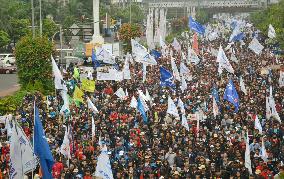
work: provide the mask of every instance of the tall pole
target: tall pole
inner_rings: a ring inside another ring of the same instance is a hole
[[[35,36],[35,29],[34,16],[34,2],[35,1],[31,0],[31,4],[32,16],[32,29],[33,39]]]
[[[42,3],[41,5],[42,0],[39,0],[40,12],[40,35],[42,38],[42,29],[43,31],[42,26]]]
[[[130,0],[130,25],[132,22],[132,6],[131,8],[132,4],[132,0]]]
[[[63,59],[63,52],[62,54],[63,45],[62,32],[62,27],[60,24],[60,50],[61,48],[60,55],[60,61],[59,61],[60,63]]]

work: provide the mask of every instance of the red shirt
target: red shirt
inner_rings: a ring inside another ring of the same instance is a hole
[[[92,179],[92,177],[90,176],[84,176],[84,178],[82,179]]]
[[[52,170],[52,174],[54,178],[60,178],[60,176],[61,172],[64,168],[63,164],[61,162],[57,162],[53,165]]]

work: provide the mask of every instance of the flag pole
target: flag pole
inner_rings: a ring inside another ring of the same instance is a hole
[[[34,95],[34,121],[33,119],[34,124],[33,137],[33,158],[32,162],[33,160],[32,173],[32,178],[34,178],[34,138],[35,124],[35,99],[36,99]]]

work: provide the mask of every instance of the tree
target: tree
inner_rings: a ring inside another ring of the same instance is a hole
[[[36,89],[44,93],[53,90],[52,69],[50,57],[53,50],[53,46],[51,42],[45,37],[35,37],[34,39],[30,36],[26,36],[17,43],[15,52],[16,58],[16,62],[18,70],[19,81],[23,89],[27,89],[27,87],[31,86],[40,86],[40,89]]]
[[[58,28],[53,20],[49,19],[44,19],[43,22],[43,35],[48,36],[46,37],[51,38],[54,34],[57,30],[58,32]]]
[[[1,30],[0,31],[0,48],[1,48],[9,44],[10,40],[9,36],[5,31]]]
[[[130,21],[130,6],[126,7],[127,8],[122,8],[115,5],[113,7],[112,5],[109,12],[108,12],[113,19],[122,19],[122,23],[129,23]],[[131,7],[131,21],[132,23],[143,24],[143,20],[145,19],[145,15],[142,8],[139,6],[135,4],[132,4]]]
[[[12,27],[9,34],[10,34],[11,37],[14,41],[15,42],[19,40],[20,38],[25,36],[29,34],[30,32],[31,34],[31,29],[28,27],[31,25],[29,19],[17,19],[13,18],[12,20],[11,18],[10,24],[11,22],[11,27]]]
[[[210,14],[206,11],[203,9],[198,9],[196,13],[196,19],[199,23],[204,24],[209,22],[210,20]]]
[[[275,41],[278,41],[282,48],[284,48],[284,4],[284,0],[282,0],[277,4],[275,4],[268,7],[267,9],[257,12],[251,14],[251,20],[256,27],[265,35],[267,35],[268,29],[269,24],[273,24],[272,25],[275,29],[276,33],[276,37]]]
[[[126,52],[131,52],[131,39],[133,39],[137,37],[141,37],[142,33],[141,27],[137,24],[136,24],[124,23],[119,30],[119,39],[122,40],[125,45],[124,50]]]

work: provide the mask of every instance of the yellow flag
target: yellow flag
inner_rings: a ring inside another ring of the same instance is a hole
[[[81,89],[85,91],[92,92],[94,92],[95,88],[95,81],[84,79],[82,81],[82,85]]]
[[[83,91],[81,91],[76,85],[75,90],[73,94],[73,99],[79,101],[83,103],[83,95],[84,95]]]
[[[75,79],[79,79],[80,77],[79,69],[76,67],[74,68],[74,72],[73,76]]]

